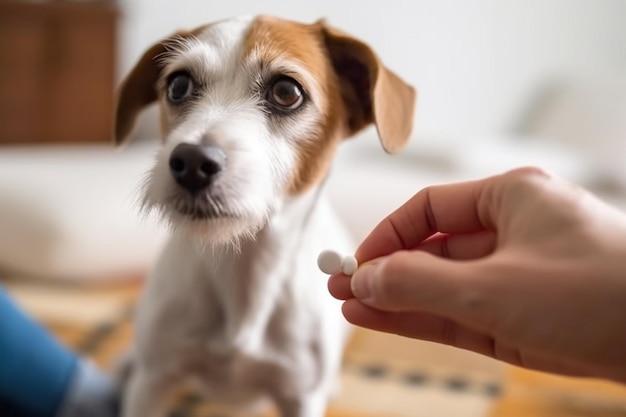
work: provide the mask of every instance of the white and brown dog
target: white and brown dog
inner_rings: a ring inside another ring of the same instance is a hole
[[[129,137],[139,112],[154,101],[160,103],[165,139],[145,186],[145,206],[159,211],[172,227],[172,236],[147,283],[137,314],[134,363],[125,392],[124,417],[152,417],[166,415],[168,394],[190,376],[196,378],[208,398],[242,405],[261,397],[272,398],[282,417],[322,417],[340,364],[346,326],[335,303],[327,293],[325,277],[314,264],[318,253],[329,246],[348,254],[355,248],[322,196],[322,184],[340,141],[374,123],[385,151],[398,152],[410,137],[416,91],[383,66],[369,46],[320,22],[307,25],[264,16],[230,19],[179,33],[150,47],[121,86],[116,118],[116,142],[121,143]]]

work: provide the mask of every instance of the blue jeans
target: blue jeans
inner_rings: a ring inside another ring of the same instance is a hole
[[[113,417],[116,413],[116,394],[113,384],[91,364],[63,346],[42,327],[20,310],[0,286],[0,416],[23,417],[80,417],[84,416],[103,417]]]

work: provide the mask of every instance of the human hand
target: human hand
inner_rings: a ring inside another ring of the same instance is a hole
[[[481,180],[426,188],[382,221],[362,243],[355,254],[361,265],[352,278],[337,273],[329,278],[329,291],[337,298],[345,300],[342,310],[346,319],[355,325],[463,348],[523,367],[570,375],[609,378],[626,382],[626,215],[605,204],[580,188],[533,168],[525,168]]]

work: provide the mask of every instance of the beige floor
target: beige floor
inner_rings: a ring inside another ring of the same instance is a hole
[[[575,379],[560,377],[514,368],[510,368],[507,373],[506,382],[506,388],[502,397],[496,404],[490,417],[621,417],[626,416],[626,386],[611,383],[604,381]]]
[[[357,329],[347,347],[341,378],[341,389],[330,405],[328,417],[445,417],[505,417],[626,416],[626,388],[615,384],[555,377],[508,367],[481,356],[434,344]],[[9,281],[6,285],[20,303],[37,318],[44,323],[67,344],[92,357],[103,368],[109,367],[127,346],[132,331],[130,321],[132,306],[140,287],[137,282],[103,288],[97,290],[47,286],[42,284],[25,284],[20,281]],[[187,416],[233,416],[234,414],[202,404],[199,400],[190,397],[181,402],[181,414]]]

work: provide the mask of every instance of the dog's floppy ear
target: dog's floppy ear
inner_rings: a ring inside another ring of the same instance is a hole
[[[348,110],[348,126],[352,135],[371,123],[375,123],[383,148],[391,154],[400,151],[407,142],[412,131],[416,96],[416,90],[383,65],[377,56],[368,45],[348,35],[327,26],[324,21],[319,21],[328,52],[335,70],[339,78],[342,96]]]
[[[132,132],[139,113],[147,106],[157,100],[158,96],[156,85],[162,71],[158,58],[168,51],[168,45],[193,36],[192,32],[185,32],[181,31],[151,46],[142,56],[122,83],[119,90],[115,113],[114,141],[117,146],[128,140]]]

